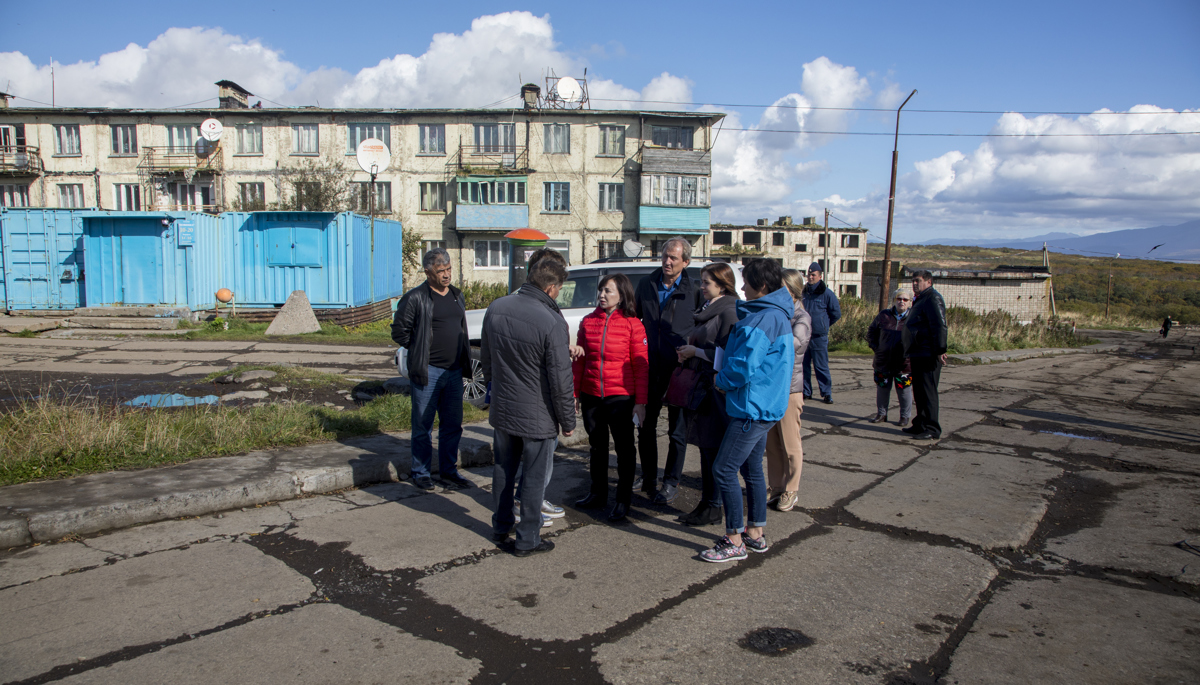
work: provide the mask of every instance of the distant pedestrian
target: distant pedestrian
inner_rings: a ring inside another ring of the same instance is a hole
[[[938,386],[942,367],[945,363],[948,344],[948,331],[944,299],[933,287],[933,274],[927,270],[915,272],[912,282],[915,295],[911,311],[906,318],[902,332],[905,353],[909,360],[912,373],[914,401],[916,412],[911,426],[902,430],[916,439],[940,439]]]
[[[1168,335],[1173,324],[1173,322],[1169,315],[1164,319],[1160,333],[1165,340]]]
[[[581,411],[590,442],[590,467],[591,483],[589,494],[577,502],[578,507],[586,509],[602,508],[607,506],[610,432],[617,456],[618,480],[615,503],[608,516],[610,523],[625,520],[631,502],[636,466],[636,451],[634,439],[634,420],[645,421],[648,390],[648,357],[646,333],[642,323],[636,316],[633,287],[628,277],[620,273],[605,275],[599,282],[596,309],[581,320],[578,328],[577,345],[585,353],[573,363],[577,411]]]
[[[444,248],[433,248],[422,259],[426,281],[406,293],[398,304],[391,328],[393,341],[407,350],[407,365],[411,391],[411,474],[414,485],[423,490],[435,489],[430,473],[432,457],[431,429],[436,415],[439,420],[438,437],[439,480],[449,488],[460,489],[471,487],[471,482],[461,476],[457,470],[458,449],[462,434],[464,369],[470,369],[470,353],[465,311],[465,299],[460,290],[451,285],[452,268],[449,254]]]
[[[726,394],[726,410],[731,420],[712,468],[725,511],[726,535],[711,549],[700,553],[703,560],[717,563],[747,558],[747,550],[766,553],[768,545],[763,529],[766,521],[766,489],[762,467],[768,432],[786,413],[794,363],[793,334],[791,324],[794,308],[790,293],[782,285],[782,268],[773,259],[753,259],[743,269],[744,291],[748,300],[738,305],[740,320],[730,333],[721,370],[715,378],[715,386]],[[744,519],[742,490],[738,482],[739,471],[745,481],[748,516]]]
[[[694,310],[698,303],[698,284],[688,275],[686,268],[690,262],[691,244],[683,237],[673,237],[664,244],[661,255],[661,266],[639,282],[635,294],[637,313],[646,330],[649,354],[649,389],[645,421],[638,433],[638,447],[642,470],[641,489],[659,505],[668,504],[676,498],[685,458],[688,429],[686,418],[679,407],[668,406],[668,447],[661,490],[657,489],[658,465],[658,441],[657,424],[672,372],[679,365],[676,349],[685,344],[694,326]]]
[[[518,557],[554,549],[552,541],[539,539],[542,525],[541,504],[544,500],[545,477],[559,434],[570,437],[576,425],[568,327],[555,301],[567,276],[567,270],[555,259],[541,259],[530,269],[528,281],[512,294],[495,300],[485,314],[481,337],[481,360],[485,381],[491,383],[489,422],[493,428],[493,541],[504,544],[515,523],[516,539],[511,551]],[[518,467],[523,468],[520,524],[514,514],[514,481]]]
[[[868,328],[867,337],[868,346],[874,351],[873,367],[875,384],[877,389],[877,412],[869,421],[875,423],[886,421],[893,386],[899,403],[900,417],[897,425],[902,428],[908,426],[912,417],[913,407],[912,375],[909,359],[905,356],[902,338],[902,328],[909,314],[912,302],[912,292],[902,288],[897,290],[894,305],[879,312]]]
[[[815,373],[819,390],[825,403],[832,404],[832,382],[828,359],[828,337],[830,328],[842,317],[838,298],[822,279],[823,275],[820,263],[814,261],[809,267],[807,274],[808,283],[804,290],[803,305],[810,316],[812,323],[812,332],[808,347],[803,358],[803,400],[812,399],[813,391],[811,376]]]
[[[798,270],[788,269],[783,271],[783,284],[792,297],[795,310],[791,320],[791,328],[793,339],[793,367],[787,407],[780,421],[769,431],[766,446],[767,480],[767,504],[773,504],[780,511],[790,511],[798,504],[800,483],[803,460],[803,449],[801,439],[801,416],[804,408],[802,362],[811,337],[811,317],[803,307],[804,276]]]
[[[694,406],[683,408],[688,428],[688,443],[698,446],[700,452],[702,489],[700,501],[694,509],[679,520],[686,525],[704,526],[716,523],[722,519],[722,502],[713,477],[713,464],[729,423],[725,405],[725,396],[714,387],[716,349],[726,347],[730,331],[738,321],[736,279],[733,269],[726,263],[710,263],[701,270],[700,292],[705,301],[695,312],[695,326],[686,344],[677,350],[680,363],[696,370],[698,375]]]

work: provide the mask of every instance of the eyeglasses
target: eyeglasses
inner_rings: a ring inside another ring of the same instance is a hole
[[[901,301],[906,302],[911,301],[911,298],[896,297],[896,301]]]

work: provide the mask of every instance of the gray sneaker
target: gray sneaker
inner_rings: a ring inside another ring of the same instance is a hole
[[[742,542],[747,550],[758,553],[764,553],[769,550],[769,545],[765,537],[765,534],[756,539],[750,537],[746,534],[742,534]]]
[[[551,503],[547,500],[543,500],[541,507],[541,511],[543,515],[553,519],[557,518],[561,518],[565,516],[565,511],[563,507],[557,506]]]

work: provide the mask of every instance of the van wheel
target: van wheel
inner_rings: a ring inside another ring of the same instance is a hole
[[[486,395],[486,385],[483,374],[480,351],[478,347],[471,347],[470,352],[470,372],[464,376],[464,400],[476,407],[485,410],[488,406],[485,401]]]

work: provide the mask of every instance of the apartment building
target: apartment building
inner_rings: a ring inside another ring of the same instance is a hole
[[[417,232],[427,248],[444,246],[453,254],[459,281],[505,282],[508,263],[503,234],[525,226],[542,231],[574,264],[619,254],[623,240],[634,239],[655,250],[669,236],[683,235],[700,244],[709,232],[713,127],[724,116],[720,113],[601,110],[550,106],[533,84],[522,88],[525,106],[519,109],[454,109],[390,110],[247,107],[251,94],[231,82],[221,81],[219,108],[171,110],[87,108],[0,108],[0,207],[89,207],[114,210],[187,210],[209,212],[264,209],[313,209],[333,191],[345,208],[401,221],[405,230]],[[390,164],[373,179],[359,168],[354,157],[357,144],[368,137],[384,141],[390,152]],[[215,118],[224,127],[220,141],[210,142],[199,134],[202,122]]]
[[[772,223],[767,219],[760,219],[754,226],[714,224],[711,228],[711,254],[718,258],[727,258],[734,261],[758,257],[773,258],[785,267],[805,271],[812,262],[822,264],[825,282],[840,296],[862,297],[862,273],[867,244],[867,230],[863,228],[835,227],[826,228],[813,217],[805,217],[800,224],[793,223],[791,216],[785,216]]]

